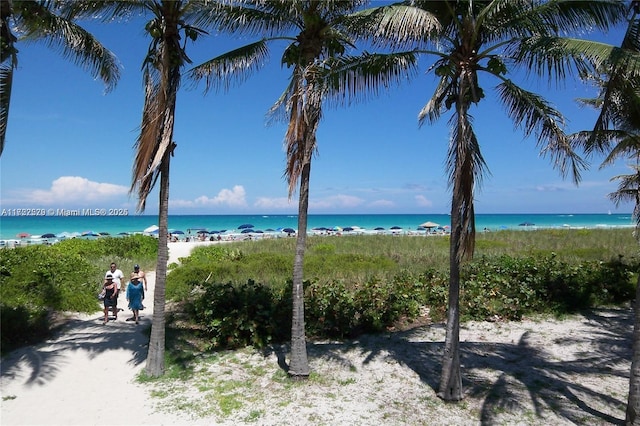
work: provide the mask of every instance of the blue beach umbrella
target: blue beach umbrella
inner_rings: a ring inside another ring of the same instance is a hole
[[[239,226],[238,225],[238,229],[245,229],[254,228],[254,225],[250,224],[246,223],[248,224],[243,224]]]
[[[534,226],[536,224],[529,222],[522,222],[524,223],[520,223],[519,226],[523,226],[526,227],[530,226]]]
[[[289,234],[297,232],[292,228],[284,228],[283,230],[282,228],[282,232],[288,233]]]

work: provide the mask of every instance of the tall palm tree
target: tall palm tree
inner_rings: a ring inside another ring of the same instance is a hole
[[[208,13],[207,5],[199,1],[179,0],[111,0],[107,1],[85,1],[73,3],[69,13],[92,16],[99,12],[105,14],[104,19],[110,20],[114,17],[128,17],[133,12],[149,13],[152,18],[145,24],[145,29],[151,40],[148,52],[143,64],[143,76],[145,88],[145,97],[140,134],[136,143],[136,155],[133,166],[132,184],[130,191],[138,196],[138,212],[144,212],[148,195],[160,177],[159,199],[158,250],[154,296],[154,308],[148,355],[145,370],[149,376],[158,377],[164,373],[165,335],[165,291],[168,255],[168,214],[170,161],[176,147],[173,137],[177,93],[180,86],[182,67],[191,62],[186,52],[186,40],[194,41],[205,32],[187,23],[201,14]]]
[[[577,132],[574,136],[576,143],[584,147],[587,154],[600,153],[606,155],[599,168],[611,165],[619,159],[630,159],[636,163],[630,165],[634,173],[616,176],[611,179],[619,181],[618,190],[608,195],[616,205],[626,202],[634,202],[633,218],[636,224],[634,235],[640,243],[640,76],[635,65],[640,61],[640,1],[629,2],[627,30],[619,48],[613,48],[609,59],[591,75],[586,77],[596,80],[601,89],[600,96],[595,99],[581,99],[583,104],[601,109],[592,131]],[[625,424],[632,425],[640,424],[640,305],[635,303],[635,319],[633,337],[633,350]],[[636,291],[636,300],[640,300],[640,277]]]
[[[484,86],[480,78],[485,76],[497,82],[498,98],[515,127],[523,131],[526,137],[535,133],[542,153],[551,157],[553,164],[565,176],[571,173],[576,183],[585,164],[575,153],[569,139],[563,129],[564,117],[540,96],[516,84],[509,76],[511,69],[519,68],[544,76],[562,78],[575,69],[582,72],[604,55],[604,48],[597,44],[559,37],[562,33],[590,29],[605,29],[624,18],[624,5],[615,1],[510,0],[411,0],[380,8],[375,12],[385,17],[395,31],[384,36],[396,36],[395,45],[419,44],[420,52],[438,59],[431,68],[439,79],[435,92],[418,116],[420,125],[437,121],[447,110],[453,110],[450,120],[452,131],[448,154],[447,165],[452,193],[451,212],[450,271],[446,336],[441,377],[438,396],[446,400],[459,400],[463,398],[460,368],[459,339],[459,312],[460,270],[462,262],[472,257],[475,243],[474,194],[487,169],[473,125],[471,110],[484,99]],[[436,16],[442,29],[436,32],[422,25],[425,14]]]
[[[260,40],[217,57],[194,68],[191,73],[194,79],[206,78],[207,87],[227,87],[230,77],[242,79],[262,66],[268,56],[271,42],[284,40],[288,43],[282,54],[281,63],[291,69],[291,78],[287,87],[270,111],[272,117],[285,119],[288,124],[284,140],[287,162],[284,175],[288,183],[288,191],[290,199],[298,187],[299,194],[298,211],[298,229],[293,269],[291,350],[288,374],[295,379],[306,379],[310,372],[307,355],[304,319],[304,290],[303,267],[306,243],[311,167],[312,158],[317,149],[316,132],[322,116],[323,102],[329,98],[339,101],[355,100],[369,89],[373,93],[380,87],[385,87],[389,82],[401,79],[415,63],[414,54],[382,55],[365,53],[352,57],[345,52],[355,47],[349,26],[363,24],[359,19],[349,20],[348,15],[362,7],[367,2],[363,0],[256,0],[223,6],[204,23],[232,32],[242,32],[263,36]]]
[[[0,5],[0,156],[4,149],[8,120],[14,70],[17,66],[18,54],[17,43],[25,41],[40,41],[55,49],[60,50],[63,57],[68,58],[87,70],[96,78],[100,78],[108,90],[112,89],[118,81],[120,74],[119,64],[115,55],[103,46],[94,36],[78,25],[70,17],[62,15],[59,6],[64,2],[52,0],[1,0]]]

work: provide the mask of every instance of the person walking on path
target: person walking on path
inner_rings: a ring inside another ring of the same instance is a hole
[[[141,270],[139,265],[135,263],[134,268],[134,273],[137,274],[144,287],[144,291],[148,291],[147,279],[146,276],[145,272]]]
[[[144,299],[144,290],[143,285],[138,275],[135,272],[131,274],[131,279],[127,286],[126,291],[126,298],[129,303],[129,307],[133,312],[133,319],[137,325],[139,322],[139,310],[143,308],[142,302]]]
[[[117,265],[114,261],[110,265],[110,269],[106,272],[105,277],[107,273],[108,274],[111,274],[113,278],[114,283],[116,283],[118,288],[118,291],[125,291],[124,276],[123,272],[119,269],[118,270]]]
[[[110,308],[112,308],[114,317],[114,321],[117,320],[118,309],[117,308],[117,286],[113,279],[112,275],[108,273],[105,278],[105,281],[103,285],[104,293],[104,297],[103,301],[104,309],[103,308],[104,316],[103,325],[107,324],[108,320],[108,312]]]
[[[114,284],[116,284],[116,292],[114,300],[115,305],[114,306],[114,312],[119,312],[119,309],[117,307],[118,299],[121,288],[121,286],[125,285],[123,282],[124,278],[124,274],[121,270],[117,268],[117,264],[113,261],[110,265],[110,269],[105,273],[105,277],[110,274],[112,277]],[[124,288],[121,289],[124,291]]]

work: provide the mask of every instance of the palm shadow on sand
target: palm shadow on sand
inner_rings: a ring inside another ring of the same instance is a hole
[[[122,349],[132,354],[128,362],[135,366],[141,364],[147,357],[149,339],[147,329],[150,323],[143,321],[137,325],[124,321],[125,316],[119,317],[117,322],[110,321],[106,326],[102,324],[103,316],[100,312],[89,316],[85,319],[70,319],[48,340],[39,344],[16,349],[2,358],[0,373],[3,379],[14,379],[20,376],[25,376],[25,384],[32,386],[46,385],[69,363],[66,353],[81,350],[86,351],[90,359],[106,352]]]
[[[500,413],[516,411],[527,412],[529,405],[534,407],[532,418],[541,418],[542,409],[552,410],[556,415],[576,424],[585,424],[585,418],[608,424],[623,424],[626,404],[626,394],[622,388],[615,396],[583,385],[575,380],[576,375],[609,375],[616,374],[628,380],[628,373],[624,374],[611,367],[630,360],[633,322],[633,309],[598,309],[583,314],[591,329],[586,337],[592,346],[588,353],[582,353],[571,361],[559,361],[543,348],[534,346],[531,342],[534,331],[525,331],[517,343],[512,344],[483,342],[460,342],[464,396],[482,400],[480,424],[487,425],[499,423]],[[343,363],[350,363],[342,355],[345,351],[358,350],[365,356],[364,364],[377,357],[389,357],[415,371],[423,382],[437,392],[438,388],[444,342],[424,339],[424,326],[409,331],[390,333],[384,340],[379,336],[364,336],[352,342],[336,344],[332,343],[310,345],[310,356],[324,358]],[[554,344],[577,344],[586,339],[583,333],[570,337],[559,335],[554,340]],[[622,418],[618,418],[589,405],[588,401],[598,403],[593,405],[613,407],[622,414]],[[493,377],[487,377],[486,371],[494,372]],[[444,327],[436,324],[427,327]]]

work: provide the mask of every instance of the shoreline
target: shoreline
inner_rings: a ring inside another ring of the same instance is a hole
[[[56,237],[67,236],[93,238],[106,233],[115,236],[122,234],[142,233],[147,229],[157,226],[157,216],[138,215],[118,216],[90,217],[86,216],[62,217],[49,216],[41,217],[0,216],[0,240],[20,239],[17,235],[36,236],[51,234]],[[626,228],[634,226],[630,214],[476,214],[476,228],[479,233],[486,228],[491,231],[507,230],[613,228]],[[350,214],[346,215],[332,214],[309,214],[308,219],[307,232],[311,234],[317,230],[343,230],[351,228],[352,232],[374,233],[379,230],[383,233],[423,233],[419,226],[430,221],[436,225],[432,231],[440,227],[445,228],[450,225],[450,216],[446,214],[426,214]],[[239,234],[244,230],[239,226],[252,225],[253,229],[273,236],[282,234],[284,229],[290,228],[297,231],[297,215],[169,215],[169,229],[181,233],[181,238],[196,236],[198,231],[205,230],[215,236],[219,233],[223,236],[231,234]]]
[[[421,229],[413,230],[372,230],[356,227],[350,230],[336,229],[312,229],[307,232],[307,236],[320,236],[324,237],[343,236],[358,236],[379,235],[395,237],[433,237],[450,235],[449,227],[432,230]],[[187,243],[191,244],[237,242],[248,240],[287,238],[295,237],[296,231],[285,233],[281,231],[267,232],[261,231],[246,233],[232,231],[208,236],[202,239],[194,236],[176,235],[169,235],[175,239],[168,241],[169,245]],[[157,236],[151,233],[138,231],[121,235],[71,235],[51,236],[43,238],[47,234],[23,236],[18,235],[19,238],[0,239],[0,249],[5,248],[21,247],[33,245],[51,245],[69,239],[89,239],[94,240],[102,238],[118,238],[135,235]],[[592,226],[529,226],[516,229],[507,228],[503,229],[476,229],[476,234],[481,234],[487,232],[503,232],[507,231],[529,232],[553,230],[564,231],[589,230],[613,230],[626,229],[633,231],[634,225],[602,225]]]

